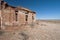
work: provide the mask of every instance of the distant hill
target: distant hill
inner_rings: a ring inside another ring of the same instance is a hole
[[[56,23],[60,23],[60,20],[36,20],[38,21],[47,22]]]

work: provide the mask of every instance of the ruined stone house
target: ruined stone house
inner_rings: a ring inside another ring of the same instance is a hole
[[[30,24],[34,22],[35,22],[36,18],[35,19],[36,13],[26,8],[20,7],[14,7],[10,5],[9,5],[5,2],[2,0],[0,0],[0,25],[15,25],[26,24]],[[2,22],[2,23],[1,24],[1,22]]]

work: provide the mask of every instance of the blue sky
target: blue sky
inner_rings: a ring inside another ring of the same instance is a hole
[[[3,0],[6,1],[9,5],[16,6],[21,6],[27,8],[36,12],[36,18],[39,19],[60,19],[60,0]]]

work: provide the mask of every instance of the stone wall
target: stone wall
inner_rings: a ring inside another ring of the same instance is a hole
[[[14,7],[7,4],[6,2],[2,1],[2,3],[0,7],[1,7],[0,12],[0,13],[2,20],[1,19],[3,27],[7,26],[11,26],[15,25],[13,26],[17,25],[26,24],[30,24],[34,22],[35,22],[35,14],[36,16],[35,12],[32,11],[28,9],[21,7]],[[33,17],[32,18],[32,16],[33,16]]]

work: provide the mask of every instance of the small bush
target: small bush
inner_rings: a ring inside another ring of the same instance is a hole
[[[22,37],[23,35],[23,40],[28,40],[29,36],[27,34],[23,33],[19,33]]]
[[[3,35],[4,31],[0,31],[0,35]]]

